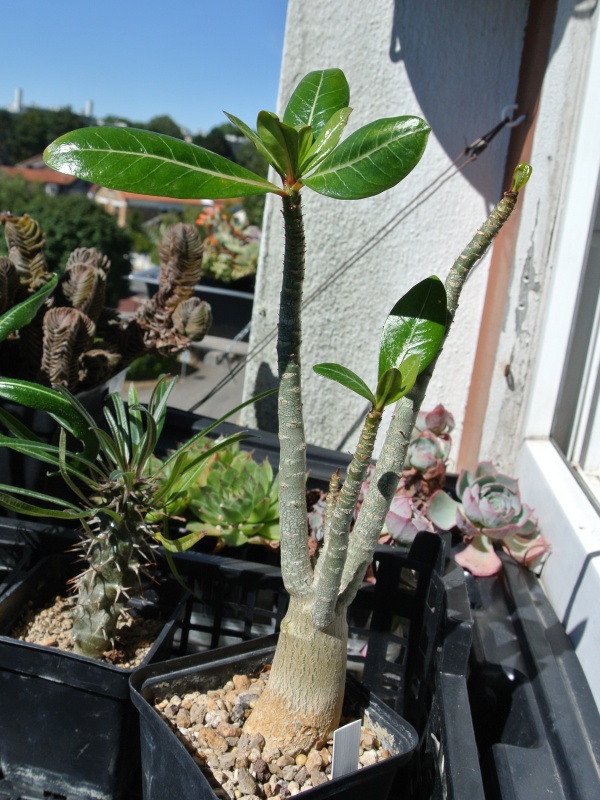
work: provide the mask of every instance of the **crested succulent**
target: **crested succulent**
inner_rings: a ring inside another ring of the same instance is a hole
[[[51,411],[61,424],[61,437],[58,447],[42,443],[21,424],[2,411],[3,421],[14,436],[0,435],[0,445],[28,455],[56,469],[74,493],[74,502],[18,487],[0,485],[0,505],[26,515],[80,521],[83,528],[82,555],[88,566],[76,580],[77,598],[73,623],[73,636],[76,652],[98,659],[111,645],[119,616],[125,614],[127,600],[141,590],[141,576],[151,574],[154,550],[160,542],[168,553],[190,547],[198,538],[189,534],[174,540],[168,535],[168,523],[172,505],[183,495],[212,454],[243,436],[237,433],[187,457],[194,442],[218,423],[197,434],[160,464],[152,457],[165,419],[168,398],[175,382],[164,377],[156,385],[147,408],[140,405],[133,384],[130,390],[128,408],[118,393],[111,395],[112,409],[104,409],[109,433],[100,429],[74,396],[66,390],[58,391],[19,381],[0,380],[0,394]],[[67,450],[66,430],[84,442],[83,452]],[[161,480],[161,473],[168,470],[167,478]]]
[[[522,502],[518,486],[518,481],[496,470],[492,462],[481,462],[474,473],[464,469],[459,476],[456,489],[459,503],[444,492],[438,491],[431,498],[428,509],[429,517],[436,526],[444,531],[457,527],[467,546],[456,557],[457,562],[476,575],[493,575],[501,569],[502,564],[494,549],[494,542],[498,540],[508,553],[515,552],[523,563],[527,563],[527,542],[531,546],[535,544],[536,559],[546,549],[531,508]]]
[[[36,381],[46,386],[60,385],[74,392],[100,385],[128,366],[132,361],[151,350],[169,354],[188,348],[192,342],[202,340],[212,322],[210,306],[193,295],[195,285],[200,281],[202,266],[202,248],[195,225],[177,224],[168,228],[160,248],[159,291],[143,305],[131,319],[121,318],[116,311],[105,307],[106,280],[110,269],[110,261],[93,248],[79,248],[72,252],[56,287],[30,322],[7,340],[0,351],[0,373],[6,376]],[[26,215],[17,218],[3,212],[0,220],[4,225],[9,257],[0,259],[0,312],[8,310],[47,284],[52,277],[44,258],[44,236],[37,222]]]
[[[278,481],[267,458],[261,464],[254,461],[251,452],[242,450],[237,442],[210,455],[203,469],[188,489],[185,503],[177,509],[177,514],[186,518],[186,529],[199,538],[214,537],[218,539],[216,549],[226,545],[260,544],[277,547],[279,539]],[[189,451],[189,457],[194,457],[196,450],[206,449],[211,446],[210,439],[199,443]]]

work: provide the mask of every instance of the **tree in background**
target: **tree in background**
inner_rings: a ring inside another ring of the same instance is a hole
[[[52,110],[31,108],[18,113],[3,111],[0,116],[0,163],[12,165],[43,152],[44,148],[57,136],[70,130],[79,128],[89,125],[89,120],[67,108]]]
[[[181,139],[184,138],[181,127],[169,116],[165,114],[153,117],[149,122],[141,126],[145,129],[166,135]]]

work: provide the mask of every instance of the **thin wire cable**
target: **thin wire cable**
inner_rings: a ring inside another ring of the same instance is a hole
[[[451,179],[462,172],[468,165],[476,160],[503,128],[511,122],[510,118],[505,118],[487,133],[469,145],[435,178],[411,200],[387,221],[310,294],[306,296],[302,304],[303,310],[331,286],[339,278],[382,241],[404,220],[438,191]],[[277,326],[264,336],[210,391],[187,410],[192,413],[210,399],[239,374],[251,360],[255,358],[277,337]]]

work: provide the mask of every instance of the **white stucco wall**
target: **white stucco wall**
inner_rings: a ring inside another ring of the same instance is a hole
[[[548,295],[553,277],[556,246],[561,230],[574,146],[581,117],[582,92],[586,84],[590,49],[596,26],[592,3],[579,3],[576,11],[572,0],[562,0],[558,5],[549,63],[544,79],[531,157],[533,175],[521,201],[522,210],[512,278],[502,332],[500,338],[481,444],[481,454],[502,469],[514,472],[519,449],[523,440],[525,417],[531,393]],[[543,417],[553,413],[554,399],[542,396]],[[562,361],[558,349],[552,369],[562,373]],[[561,336],[566,348],[570,319],[565,319],[566,331]],[[581,208],[581,213],[590,215],[591,209]],[[509,369],[511,380],[507,381],[505,375]]]
[[[366,242],[372,234],[443,173],[469,143],[492,128],[500,118],[501,108],[514,101],[527,8],[527,2],[499,3],[495,0],[459,0],[418,4],[407,0],[345,0],[344,4],[309,0],[289,0],[280,90],[279,113],[300,77],[313,69],[342,67],[350,83],[353,112],[348,128],[349,132],[378,117],[412,114],[422,115],[433,129],[423,161],[405,181],[386,194],[368,200],[343,202],[304,192],[307,244],[306,297],[312,293]],[[378,341],[383,320],[396,300],[415,283],[432,272],[445,279],[447,270],[499,196],[509,132],[503,131],[477,162],[449,181],[305,310],[303,356],[307,440],[326,447],[349,449],[355,441],[354,424],[366,405],[363,400],[312,373],[311,364],[329,360],[341,362],[373,384],[376,374]],[[457,321],[429,390],[426,408],[442,401],[455,415],[458,422],[453,451],[457,453],[481,315],[488,264],[487,258],[467,285]],[[266,208],[264,240],[256,290],[251,351],[276,327],[283,243],[278,200],[270,197]],[[246,395],[263,386],[265,373],[277,374],[273,342],[246,369]],[[275,414],[247,412],[244,423],[275,429]]]

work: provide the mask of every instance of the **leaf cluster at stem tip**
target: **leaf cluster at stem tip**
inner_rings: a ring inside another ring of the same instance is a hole
[[[233,162],[201,147],[164,135],[132,128],[104,127],[82,128],[64,135],[49,145],[44,154],[45,162],[54,169],[112,189],[177,198],[222,199],[268,193],[291,194],[306,186],[323,195],[340,199],[358,199],[378,194],[394,186],[411,172],[423,155],[430,128],[422,119],[414,116],[383,118],[364,125],[341,142],[341,137],[351,112],[349,87],[343,72],[337,68],[309,72],[292,93],[281,120],[274,112],[259,111],[255,130],[231,113],[226,115],[243,135],[250,140],[281,178],[283,188]]]

